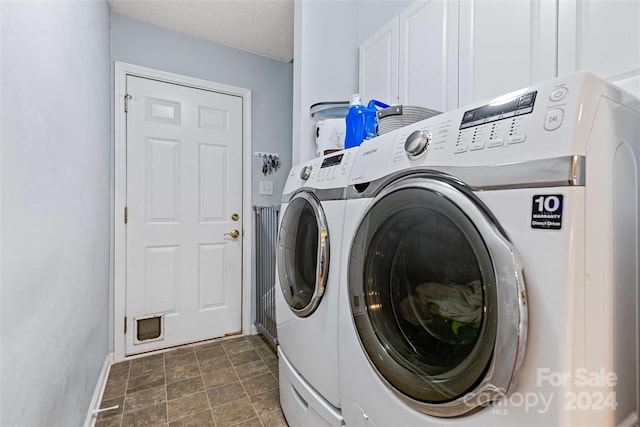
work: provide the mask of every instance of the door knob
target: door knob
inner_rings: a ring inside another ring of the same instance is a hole
[[[239,230],[235,229],[233,230],[230,231],[232,232],[226,233],[223,235],[228,235],[232,238],[234,239],[238,238],[240,234]]]

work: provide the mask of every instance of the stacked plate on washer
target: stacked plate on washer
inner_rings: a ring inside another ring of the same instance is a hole
[[[441,112],[417,106],[396,105],[377,111],[378,121],[378,134],[381,135],[425,119],[432,117],[441,113]]]

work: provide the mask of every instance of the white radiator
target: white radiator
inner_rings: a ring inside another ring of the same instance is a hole
[[[256,286],[256,318],[254,323],[258,332],[264,336],[275,348],[277,344],[277,337],[275,313],[275,283],[276,251],[278,227],[278,222],[280,206],[253,206],[255,223],[255,242],[256,254],[255,258]]]

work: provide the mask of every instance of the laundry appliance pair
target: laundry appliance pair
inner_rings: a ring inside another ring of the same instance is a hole
[[[322,383],[313,377],[334,373],[317,348],[306,344],[316,338],[315,330],[298,331],[305,339],[281,341],[281,404],[291,426],[343,422],[348,426],[510,426],[514,425],[637,426],[640,398],[638,321],[640,260],[640,103],[628,94],[588,73],[576,73],[433,117],[363,143],[350,159],[351,169],[343,194],[332,199],[344,201],[342,217],[336,219],[337,235],[330,234],[332,249],[340,241],[338,280],[328,274],[326,291],[337,290],[338,313],[337,342],[331,348],[338,356],[337,398],[324,396]],[[304,410],[316,406],[307,399],[315,393],[333,419],[317,409],[318,418],[303,418]],[[306,249],[292,249],[288,257],[322,254],[322,240]],[[283,222],[278,254],[279,274],[286,251],[281,240],[292,232]],[[297,347],[298,362],[290,363],[288,346]],[[308,392],[300,391],[289,377],[308,385]],[[314,256],[316,272],[324,262]],[[287,331],[280,319],[278,333]],[[287,377],[285,366],[297,375]]]

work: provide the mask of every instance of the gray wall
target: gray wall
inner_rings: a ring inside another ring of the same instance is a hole
[[[11,2],[1,1],[1,94],[2,145],[1,154],[1,347],[1,426],[83,425],[107,353],[109,252],[109,187],[110,173],[109,10],[106,2]]]
[[[134,20],[118,14],[111,14],[112,60],[119,61],[249,89],[252,91],[252,151],[273,152],[281,155],[282,167],[279,171],[266,177],[262,175],[262,160],[257,158],[253,160],[252,197],[253,204],[261,205],[280,204],[282,193],[291,162],[292,91],[293,87],[293,65],[204,40]],[[274,196],[259,195],[259,180],[270,180],[274,182]]]

